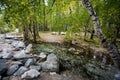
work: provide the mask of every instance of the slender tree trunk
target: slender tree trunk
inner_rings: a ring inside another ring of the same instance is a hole
[[[118,37],[119,31],[119,27],[116,26],[115,29],[114,33],[113,44],[117,44],[116,43]]]
[[[46,29],[45,30],[46,27],[46,15],[45,8],[46,10],[45,5],[45,0],[43,0],[44,6],[43,5],[43,9],[44,21],[44,32]]]
[[[33,36],[34,34],[33,39],[35,43],[36,41],[36,28],[35,21],[33,21]]]
[[[94,34],[94,30],[92,30],[91,33],[90,39],[93,39]]]
[[[86,39],[87,31],[87,27],[85,25],[84,27],[84,41]]]
[[[23,26],[23,28],[24,40],[29,40],[28,30],[27,30],[25,26]]]
[[[120,69],[120,55],[117,47],[113,44],[110,44],[112,43],[105,39],[105,36],[104,36],[102,31],[101,28],[99,20],[97,15],[96,14],[96,13],[93,8],[89,1],[90,0],[82,0],[83,3],[87,9],[89,14],[90,14],[91,17],[93,22],[95,33],[96,31],[97,36],[105,48],[109,51],[110,55],[112,58],[116,66]]]

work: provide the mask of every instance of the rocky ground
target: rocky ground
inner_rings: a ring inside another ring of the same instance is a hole
[[[114,66],[113,62],[108,55],[101,51],[96,50],[96,51],[93,50],[88,47],[78,48],[72,45],[73,46],[67,46],[59,44],[42,43],[40,44],[30,44],[26,45],[24,42],[19,40],[20,39],[16,39],[12,38],[14,39],[5,39],[0,42],[0,80],[120,80],[120,72]]]

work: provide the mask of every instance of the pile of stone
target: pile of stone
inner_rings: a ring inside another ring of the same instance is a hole
[[[24,43],[25,42],[19,41],[15,41],[15,40],[13,41],[9,41],[5,43],[0,44],[1,48],[0,46],[0,80],[21,80],[26,79],[30,80],[34,78],[36,78],[40,76],[40,72],[42,71],[57,72],[59,71],[59,65],[58,60],[55,54],[51,53],[52,54],[47,55],[43,52],[39,53],[41,54],[35,55],[30,55],[31,50],[32,48],[32,44],[30,44],[26,47]]]

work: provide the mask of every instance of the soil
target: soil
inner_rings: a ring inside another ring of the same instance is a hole
[[[59,35],[55,34],[57,35],[54,34],[54,35],[50,32],[44,32],[46,33],[41,33],[40,36],[43,42],[54,43],[61,43],[59,44],[63,43],[64,39],[64,35]]]

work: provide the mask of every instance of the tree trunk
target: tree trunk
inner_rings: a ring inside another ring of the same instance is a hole
[[[23,26],[23,30],[24,38],[25,42],[27,40],[29,40],[28,30],[27,30],[25,26]]]
[[[36,28],[35,21],[33,21],[33,39],[35,43],[36,41]]]
[[[91,33],[90,39],[93,39],[94,34],[94,30],[92,30]]]
[[[95,33],[96,31],[97,36],[105,48],[109,51],[110,55],[112,58],[116,66],[120,69],[120,55],[117,47],[113,44],[110,44],[112,43],[105,39],[105,36],[104,36],[102,31],[101,28],[99,20],[97,15],[96,14],[96,13],[93,8],[89,1],[90,0],[82,0],[83,3],[87,9],[89,14],[91,15],[89,16],[91,16],[94,27]]]
[[[88,27],[84,26],[84,41],[86,39],[87,31],[86,27],[87,28]]]
[[[116,26],[115,29],[114,33],[113,44],[116,44],[119,33],[119,27]]]

